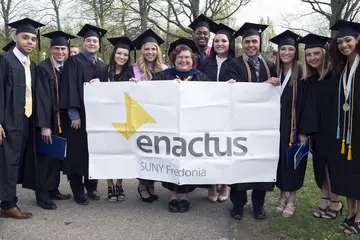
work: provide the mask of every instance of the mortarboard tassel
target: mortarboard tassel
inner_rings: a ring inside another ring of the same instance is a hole
[[[347,160],[352,160],[352,156],[351,145],[348,146],[348,151]]]

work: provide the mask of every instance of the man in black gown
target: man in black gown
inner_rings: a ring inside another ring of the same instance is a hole
[[[30,60],[29,56],[35,47],[37,39],[36,29],[45,25],[26,18],[9,24],[9,26],[17,29],[14,38],[16,45],[13,49],[0,55],[0,166],[1,172],[0,179],[1,217],[9,217],[19,219],[27,219],[32,217],[31,213],[21,211],[17,205],[16,187],[17,183],[22,183],[24,188],[36,190],[36,178],[34,175],[36,163],[36,159],[34,139],[34,122],[33,105],[35,96],[36,82],[35,64]]]
[[[233,59],[227,64],[227,68],[225,72],[225,79],[231,82],[268,82],[278,86],[279,81],[276,77],[275,79],[276,73],[275,65],[261,56],[261,35],[260,31],[264,31],[267,27],[266,25],[253,24],[249,23],[245,23],[238,31],[235,36],[240,34],[242,37],[242,43],[245,51],[245,55]],[[243,208],[247,201],[247,196],[246,191],[252,189],[252,201],[254,213],[254,217],[259,220],[261,220],[265,218],[264,204],[266,191],[272,191],[274,186],[274,182],[264,182],[262,183],[240,183],[231,185],[230,198],[234,206],[230,213],[232,217],[239,220],[243,218]]]
[[[207,58],[210,54],[212,48],[208,45],[210,37],[210,32],[216,33],[215,32],[217,28],[217,24],[213,21],[202,14],[201,14],[188,26],[194,31],[193,34],[193,39],[196,44],[197,48],[197,55],[198,53],[196,66],[200,66],[201,62],[207,59]]]
[[[84,38],[83,52],[70,57],[64,64],[64,72],[61,77],[60,86],[60,109],[67,110],[68,114],[62,114],[61,119],[64,135],[67,140],[67,155],[63,164],[63,170],[68,176],[71,188],[74,195],[74,200],[79,204],[85,205],[90,204],[84,192],[84,186],[87,190],[87,196],[94,200],[99,200],[100,196],[97,191],[98,180],[89,180],[88,175],[89,159],[86,128],[85,109],[84,105],[83,84],[98,79],[101,81],[108,81],[100,77],[107,74],[100,74],[103,70],[107,71],[105,64],[97,55],[100,47],[100,41],[107,31],[91,25],[86,24],[77,35]]]
[[[50,46],[51,55],[37,66],[37,79],[38,83],[36,91],[37,100],[36,103],[37,125],[44,141],[48,144],[52,142],[52,134],[61,135],[62,131],[60,121],[58,84],[63,70],[63,64],[68,54],[69,39],[75,38],[75,37],[61,31],[56,31],[42,35],[51,39]],[[68,194],[61,194],[58,189],[60,182],[61,161],[39,154],[37,155],[38,163],[36,171],[37,175],[37,188],[36,193],[37,203],[41,208],[51,210],[57,208],[55,203],[51,200],[66,200],[72,197]]]

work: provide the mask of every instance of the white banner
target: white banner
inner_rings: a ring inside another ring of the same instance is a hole
[[[96,83],[84,86],[89,153],[89,175],[94,179],[141,178],[183,184],[228,184],[244,182],[275,182],[279,150],[280,98],[280,89],[269,84],[239,83],[232,84],[213,82],[186,82],[178,83],[174,81],[144,81],[139,83],[127,82]]]

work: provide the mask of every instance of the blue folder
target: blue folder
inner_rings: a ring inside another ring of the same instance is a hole
[[[294,144],[289,148],[288,148],[286,156],[286,162],[287,168],[291,168],[295,170],[298,166],[303,158],[308,155],[308,154],[310,150],[310,137],[308,137],[308,139],[307,144],[304,145],[299,142],[297,142]]]
[[[63,161],[66,156],[67,142],[65,138],[56,135],[52,135],[52,144],[48,144],[43,141],[41,137],[41,133],[37,134],[36,135],[36,149],[37,153],[39,153],[58,160]]]

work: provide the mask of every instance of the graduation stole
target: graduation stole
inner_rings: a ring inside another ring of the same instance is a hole
[[[347,160],[352,160],[352,150],[351,152],[352,144],[353,117],[354,107],[354,90],[355,88],[354,83],[356,76],[356,71],[359,64],[360,59],[358,53],[353,64],[350,71],[350,74],[347,78],[347,73],[349,62],[347,62],[339,80],[338,101],[338,114],[337,135],[337,139],[340,139],[340,112],[341,98],[340,100],[341,92],[341,84],[343,84],[344,98],[344,103],[342,107],[344,113],[343,132],[342,136],[341,153],[345,155],[345,144],[348,144],[348,149]],[[350,99],[352,100],[349,103],[348,100]],[[347,125],[347,130],[345,129]],[[344,140],[346,136],[346,141]]]
[[[192,80],[194,73],[195,75],[198,71],[195,69],[190,69],[189,71],[185,72],[178,71],[176,68],[167,68],[169,69],[164,70],[169,72],[175,74],[175,76],[179,79],[183,80],[184,81],[188,81]]]
[[[248,62],[246,60],[244,54],[242,57],[244,63],[247,70],[247,74],[248,78],[247,80],[248,82],[252,82],[251,77],[251,72]],[[270,71],[268,66],[265,60],[261,57],[260,58],[260,59],[265,67],[265,68],[267,75],[268,79],[272,78],[271,77]],[[261,69],[261,66],[260,67]]]
[[[59,101],[59,94],[58,79],[55,68],[54,64],[51,57],[49,58],[52,68],[55,78],[56,94],[56,98],[58,110],[57,109],[56,115],[58,124],[58,128],[60,135],[62,132],[60,117],[60,113],[59,108],[60,110]]]

